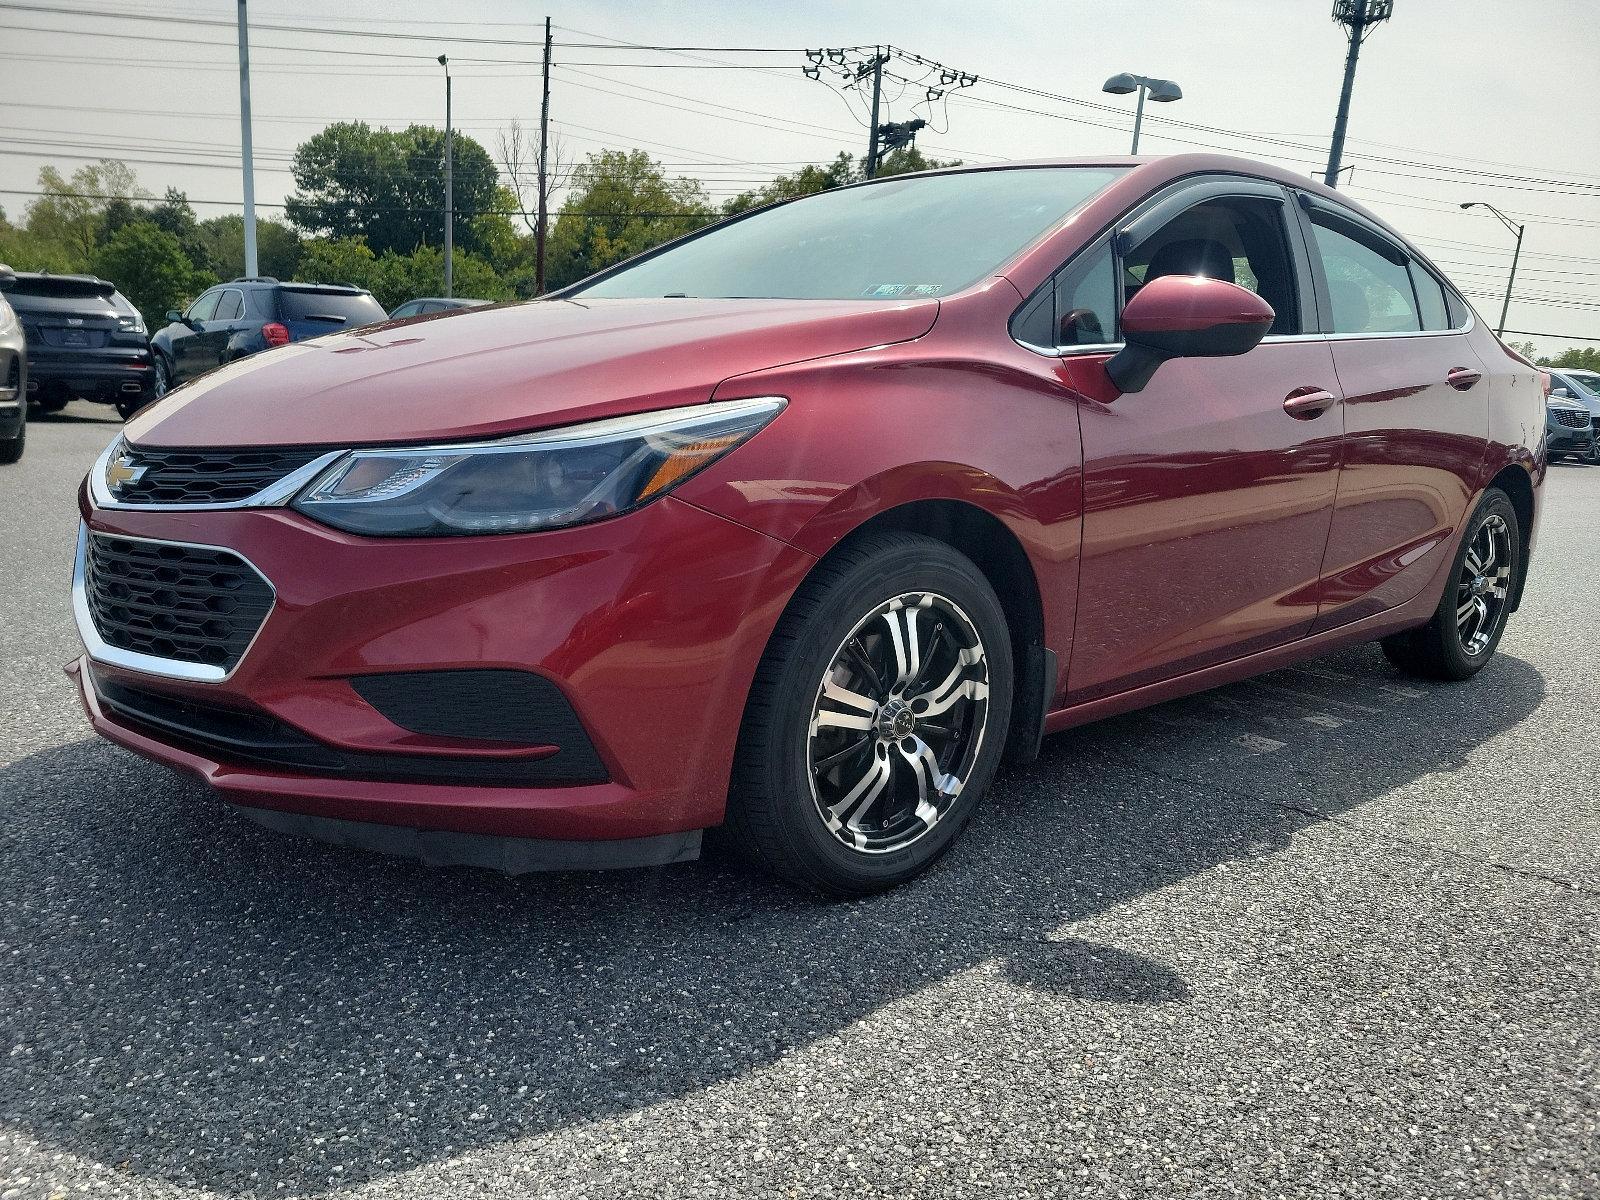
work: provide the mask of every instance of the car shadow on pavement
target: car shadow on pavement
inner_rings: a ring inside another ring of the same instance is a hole
[[[1118,1004],[1184,1004],[1190,984],[1162,963],[1093,940],[1092,916],[1235,859],[1280,852],[1298,832],[1430,773],[1453,771],[1482,743],[1528,717],[1546,692],[1530,664],[1502,654],[1472,683],[1440,687],[1404,681],[1368,646],[1312,664],[1049,739],[1040,762],[1007,773],[955,851],[915,884],[872,900],[823,906],[715,861],[647,872],[510,877],[442,870],[274,835],[247,822],[193,782],[91,739],[32,754],[0,772],[0,1125],[59,1149],[151,1179],[242,1194],[320,1191],[693,1093],[831,1036],[895,1000],[981,966],[1005,985]]]

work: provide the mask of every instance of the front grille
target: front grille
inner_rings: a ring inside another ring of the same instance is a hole
[[[84,571],[85,598],[97,633],[111,647],[184,663],[233,669],[272,608],[273,592],[266,580],[240,557],[225,550],[90,533]]]
[[[1566,427],[1578,429],[1584,429],[1589,427],[1591,419],[1588,413],[1581,410],[1560,408],[1551,410],[1557,423]]]
[[[246,499],[323,455],[327,451],[311,448],[267,449],[146,449],[129,445],[124,448],[122,458],[132,468],[143,468],[143,473],[113,489],[116,500],[123,504],[228,503]]]

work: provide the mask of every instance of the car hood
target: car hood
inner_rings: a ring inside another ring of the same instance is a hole
[[[372,326],[273,349],[217,369],[134,418],[125,429],[129,441],[144,446],[342,445],[494,437],[579,421],[707,401],[721,381],[750,371],[917,338],[932,328],[939,301],[896,302],[660,299],[639,300],[553,300],[456,311]]]

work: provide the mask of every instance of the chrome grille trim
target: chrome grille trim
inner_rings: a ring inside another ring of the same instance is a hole
[[[229,547],[113,534],[106,535],[128,541],[225,553],[238,558],[264,582],[271,597],[266,613],[252,636],[231,667],[186,662],[123,649],[109,644],[101,636],[94,622],[87,592],[87,573],[90,532],[87,523],[80,521],[72,581],[72,607],[78,631],[89,657],[96,661],[157,676],[191,682],[216,683],[226,681],[246,659],[276,607],[276,591],[268,577],[242,553]]]
[[[110,443],[96,460],[88,475],[89,489],[96,508],[150,512],[169,511],[219,511],[282,506],[348,451],[342,448],[329,450],[250,496],[239,500],[223,502],[142,503],[121,501],[112,496],[105,484],[105,472],[113,457],[125,451],[137,453],[120,435]]]

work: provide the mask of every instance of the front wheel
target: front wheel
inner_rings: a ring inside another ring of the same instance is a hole
[[[158,351],[153,356],[154,377],[150,392],[150,398],[148,402],[153,402],[164,397],[172,389],[172,376],[171,369],[162,353]]]
[[[26,416],[26,407],[23,406],[21,417],[18,424],[18,429],[13,437],[0,442],[0,464],[10,464],[18,462],[22,458],[26,444],[27,425]]]
[[[979,569],[946,544],[913,533],[869,533],[835,551],[799,590],[767,646],[747,707],[734,773],[727,834],[755,862],[813,892],[838,897],[865,895],[907,881],[943,854],[970,818],[1000,763],[1010,718],[1013,671],[1009,631],[998,599]]]
[[[1510,612],[1510,593],[1518,577],[1522,544],[1518,516],[1507,494],[1497,489],[1490,489],[1470,518],[1437,611],[1426,626],[1384,639],[1381,644],[1389,660],[1406,672],[1431,679],[1464,680],[1476,674],[1489,661],[1502,635]]]

